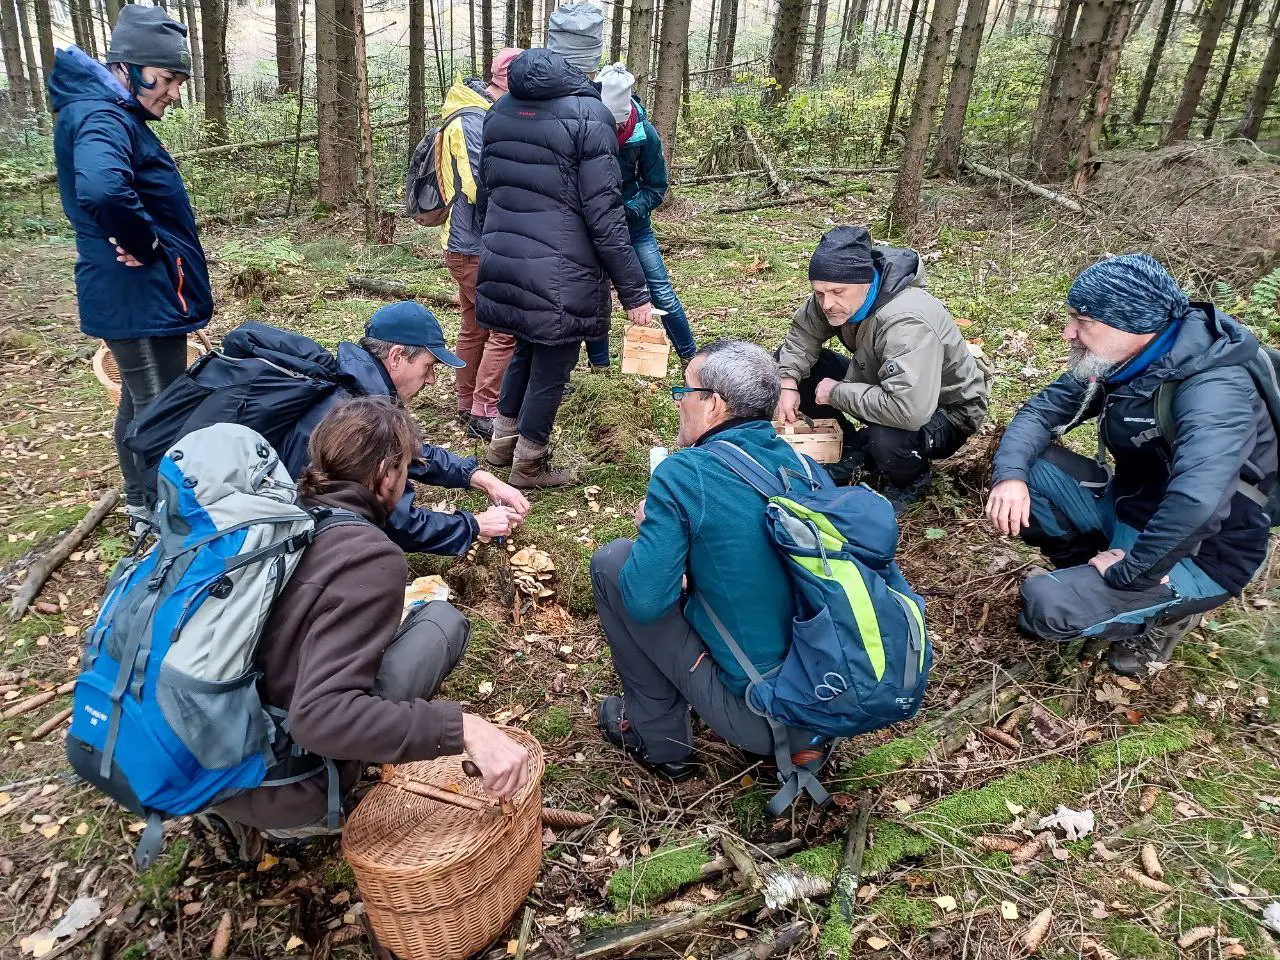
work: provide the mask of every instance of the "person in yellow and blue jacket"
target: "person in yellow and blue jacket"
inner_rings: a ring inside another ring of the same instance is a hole
[[[455,376],[459,421],[472,436],[487,440],[492,435],[492,423],[502,380],[515,345],[512,335],[479,327],[475,318],[475,295],[480,246],[480,223],[476,213],[477,185],[480,175],[484,115],[492,104],[506,93],[508,64],[522,51],[517,48],[503,48],[494,59],[488,84],[478,78],[458,79],[449,90],[442,106],[440,181],[450,213],[440,232],[446,265],[458,285],[462,321],[455,352],[465,363]]]

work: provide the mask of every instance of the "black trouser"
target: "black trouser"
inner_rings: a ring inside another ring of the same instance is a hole
[[[501,417],[517,420],[520,436],[541,447],[548,443],[557,413],[564,396],[564,391],[581,350],[581,340],[555,346],[543,346],[517,338],[515,349],[504,375],[497,407]]]
[[[142,460],[125,446],[123,441],[136,415],[185,370],[187,337],[179,336],[105,341],[118,367],[121,383],[121,395],[114,426],[114,439],[125,489],[126,501],[129,506],[146,506],[146,482]]]
[[[918,430],[908,430],[871,423],[859,428],[833,406],[817,403],[816,387],[822,379],[844,380],[852,359],[823,347],[809,375],[799,383],[800,410],[812,418],[834,418],[842,427],[846,444],[865,449],[869,468],[881,474],[891,483],[905,487],[922,477],[929,468],[931,460],[949,457],[959,450],[971,434],[961,430],[940,410],[935,411],[930,421]]]

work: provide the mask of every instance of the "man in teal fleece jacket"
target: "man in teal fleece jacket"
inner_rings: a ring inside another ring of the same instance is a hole
[[[733,442],[772,472],[784,466],[803,472],[797,453],[776,434],[769,420],[781,393],[778,365],[762,347],[742,341],[720,341],[698,351],[686,370],[686,386],[673,388],[680,415],[679,451],[663,461],[653,473],[646,496],[637,509],[638,539],[617,539],[596,551],[591,564],[595,601],[625,695],[604,700],[598,720],[605,737],[659,773],[676,780],[693,776],[690,706],[724,739],[753,754],[774,753],[768,722],[746,704],[747,678],[692,592],[698,590],[762,674],[778,666],[788,648],[794,605],[788,576],[766,535],[763,498],[702,445],[712,438]],[[793,730],[792,751],[811,745],[812,736]],[[809,460],[810,471],[829,482],[821,467]]]

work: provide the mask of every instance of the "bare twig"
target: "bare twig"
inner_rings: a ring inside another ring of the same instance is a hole
[[[524,960],[533,926],[535,911],[532,906],[525,906],[518,937],[514,960]]]
[[[47,554],[30,567],[22,587],[15,596],[10,608],[9,617],[11,621],[19,621],[48,578],[89,534],[96,528],[115,506],[119,497],[118,491],[113,489],[106,492],[82,520]]]
[[[727,831],[721,831],[721,845],[727,858],[731,861],[742,876],[743,887],[751,891],[758,890],[762,884],[759,869],[750,855],[736,837]]]
[[[39,740],[66,722],[71,717],[73,710],[71,706],[60,711],[36,728],[27,739],[32,741]]]
[[[31,930],[39,930],[50,910],[58,890],[59,879],[62,872],[69,864],[65,861],[59,861],[50,868],[50,874],[48,886],[45,894],[31,922]]]
[[[725,960],[765,960],[783,953],[791,947],[809,928],[809,924],[801,920],[796,920],[781,928],[766,933],[755,943],[741,948],[723,959]]]

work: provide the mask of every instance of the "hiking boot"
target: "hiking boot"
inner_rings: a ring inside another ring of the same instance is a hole
[[[1154,672],[1150,668],[1153,663],[1167,664],[1177,643],[1190,631],[1198,626],[1202,618],[1201,613],[1151,627],[1142,634],[1114,642],[1107,654],[1108,665],[1115,674],[1128,677],[1145,677]]]
[[[475,438],[487,441],[492,439],[494,428],[494,418],[471,414],[465,428],[466,434]]]
[[[257,830],[226,818],[214,811],[197,815],[195,819],[205,833],[206,839],[217,857],[224,862],[245,865],[256,865],[261,862],[267,851],[266,839]]]
[[[465,428],[469,426],[472,416],[469,410],[458,410],[456,416],[456,422],[461,426]]]
[[[928,469],[916,480],[906,486],[901,487],[891,482],[886,481],[882,486],[880,492],[892,505],[895,516],[900,517],[910,506],[918,501],[929,485],[932,479],[932,469]]]
[[[153,512],[146,507],[138,505],[127,505],[128,535],[135,540],[139,540],[151,533],[153,525]]]
[[[484,457],[485,465],[493,467],[506,467],[512,464],[516,445],[519,438],[517,421],[499,415],[493,420],[491,436]]]
[[[605,739],[622,750],[643,766],[661,776],[674,782],[686,781],[696,775],[696,766],[685,761],[655,762],[648,760],[643,742],[626,718],[623,697],[609,696],[601,702],[597,721]]]
[[[538,489],[558,487],[573,484],[576,478],[571,472],[552,465],[550,451],[548,445],[538,445],[520,437],[514,448],[513,464],[508,482],[517,489]],[[490,446],[491,451],[496,440]]]
[[[607,376],[611,374],[611,365],[607,364],[600,364],[600,365],[589,363],[588,368],[588,373]]]

